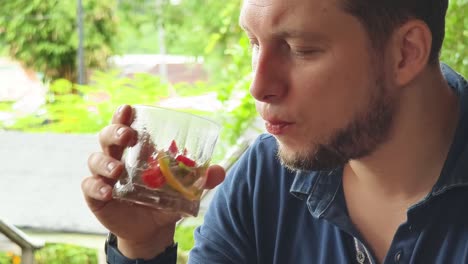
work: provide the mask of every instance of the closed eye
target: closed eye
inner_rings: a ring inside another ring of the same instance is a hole
[[[288,45],[290,54],[300,58],[308,58],[312,56],[315,56],[323,52],[324,50],[321,48],[314,46],[300,46]]]
[[[311,49],[309,50],[291,50],[292,53],[298,56],[303,56],[312,55],[320,52],[320,50],[316,49]]]

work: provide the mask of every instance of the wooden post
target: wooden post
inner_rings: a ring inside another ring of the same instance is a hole
[[[22,252],[21,261],[22,264],[35,264],[34,251],[32,248],[22,248]]]
[[[23,232],[14,226],[0,219],[0,233],[2,233],[14,243],[18,245],[22,250],[22,264],[34,264],[35,262],[34,256],[34,252],[38,249],[42,248],[44,246],[44,242],[40,241],[35,241],[30,238]]]

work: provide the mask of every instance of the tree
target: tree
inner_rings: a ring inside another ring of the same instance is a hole
[[[9,55],[27,67],[44,74],[46,80],[52,80],[60,78],[65,78],[71,81],[75,81],[77,76],[77,69],[76,65],[78,44],[77,27],[76,19],[77,15],[75,1],[45,0],[17,0],[15,1],[3,1],[0,11],[0,42],[7,43]],[[115,0],[84,0],[85,42],[85,66],[92,68],[101,68],[105,66],[107,59],[114,51],[114,37],[117,31],[117,22],[114,15]]]

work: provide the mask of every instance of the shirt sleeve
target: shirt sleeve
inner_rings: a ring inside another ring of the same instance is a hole
[[[111,264],[176,264],[177,258],[177,244],[169,247],[162,253],[154,258],[149,260],[139,259],[130,259],[121,254],[121,252],[117,249],[115,245],[106,244],[106,263]]]
[[[248,180],[255,172],[255,156],[251,147],[240,159],[229,172],[225,180],[219,187],[213,199],[205,216],[203,224],[195,230],[195,245],[189,256],[189,263],[193,264],[198,263],[217,263],[222,264],[255,263],[256,255],[255,243],[252,220],[252,210],[251,187]]]

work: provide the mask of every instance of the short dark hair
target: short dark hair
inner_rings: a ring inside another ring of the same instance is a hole
[[[429,63],[438,63],[440,52],[445,34],[445,18],[448,6],[448,0],[341,0],[344,10],[359,19],[368,32],[372,43],[375,48],[384,48],[391,34],[396,28],[412,18],[421,20],[427,24],[432,34],[432,46],[429,59]]]

